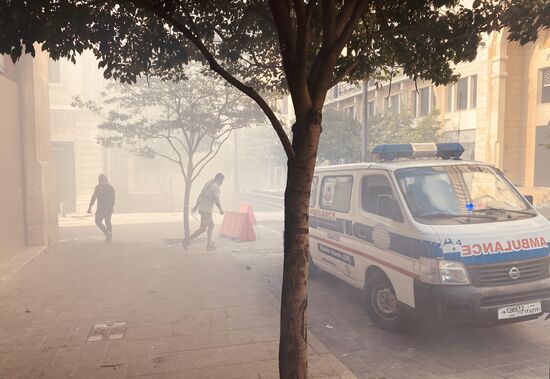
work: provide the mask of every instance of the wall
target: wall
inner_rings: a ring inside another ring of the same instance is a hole
[[[3,182],[0,188],[0,261],[8,259],[26,246],[50,246],[58,240],[54,166],[52,161],[49,128],[47,76],[47,55],[38,51],[35,58],[24,56],[14,66],[7,58],[1,57],[0,88],[0,108],[2,112],[0,147],[0,174]]]
[[[22,150],[19,114],[19,90],[16,78],[16,69],[9,58],[0,55],[0,59],[4,64],[4,72],[0,74],[0,109],[2,113],[0,145],[0,178],[2,178],[2,185],[0,185],[0,262],[9,258],[12,254],[25,246],[25,215],[24,200]]]

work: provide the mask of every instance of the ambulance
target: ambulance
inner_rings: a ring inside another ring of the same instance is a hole
[[[460,159],[464,149],[459,143],[440,144],[416,144],[378,145],[373,150],[374,162],[334,166],[318,167],[314,174],[310,204],[310,273],[325,271],[364,291],[365,306],[370,319],[381,328],[393,331],[404,331],[412,317],[447,323],[465,323],[475,325],[490,325],[538,318],[550,313],[550,221],[538,213],[529,202],[498,169],[488,164]]]

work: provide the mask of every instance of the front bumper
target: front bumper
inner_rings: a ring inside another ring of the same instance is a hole
[[[456,286],[429,285],[415,280],[414,286],[415,302],[415,314],[425,319],[447,323],[462,323],[478,325],[486,325],[515,322],[538,318],[543,314],[550,312],[550,278],[531,282],[493,287],[476,287],[472,285]],[[542,313],[534,315],[503,320],[498,320],[498,309],[505,306],[526,303],[541,300]]]

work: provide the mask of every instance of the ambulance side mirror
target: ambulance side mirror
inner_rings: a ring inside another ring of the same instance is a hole
[[[378,198],[378,214],[383,217],[399,222],[403,222],[403,217],[401,213],[397,202],[392,196],[384,195],[380,195]]]
[[[523,195],[528,202],[532,205],[533,205],[534,200],[533,195]]]

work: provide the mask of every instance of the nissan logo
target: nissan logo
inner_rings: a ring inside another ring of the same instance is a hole
[[[519,278],[520,274],[520,270],[516,267],[512,267],[509,271],[509,276],[513,279],[515,280]]]

